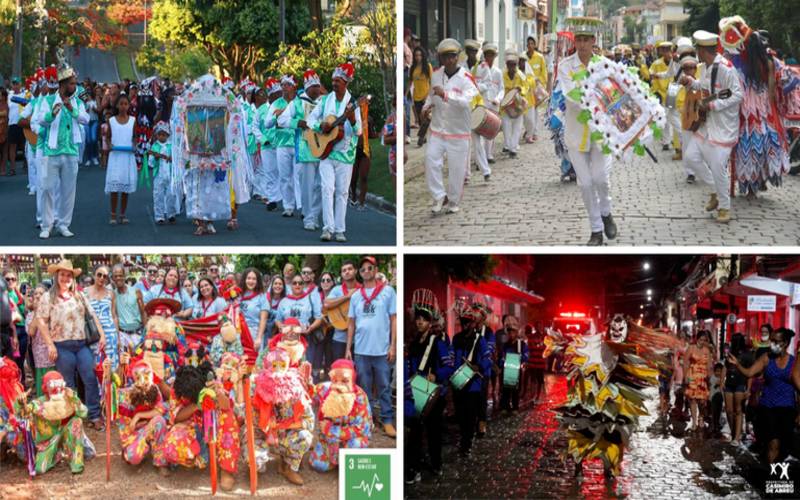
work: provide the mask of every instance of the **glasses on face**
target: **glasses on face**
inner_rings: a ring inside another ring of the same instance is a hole
[[[370,265],[369,265],[361,268],[361,272],[370,272],[374,270],[375,269],[374,266]]]
[[[12,276],[8,276],[10,277],[5,277],[5,280],[8,282],[16,282],[17,280],[17,278]]]
[[[95,276],[99,279],[104,279],[108,278],[108,274],[100,272],[97,272]]]
[[[155,274],[159,271],[156,269],[148,269],[148,274]]]
[[[303,281],[293,281],[292,283],[293,285],[297,285],[300,286],[304,284]]]
[[[210,272],[218,272],[219,269],[217,268],[212,268],[211,267]]]
[[[334,281],[330,278],[324,278],[320,281],[323,283],[333,282]]]
[[[313,274],[313,271],[309,270],[303,270],[300,274],[307,275]]]

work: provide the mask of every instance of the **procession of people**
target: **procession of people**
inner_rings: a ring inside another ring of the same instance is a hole
[[[96,448],[85,431],[90,430],[118,434],[122,460],[134,466],[150,460],[164,477],[177,467],[210,469],[212,489],[232,490],[238,469],[250,469],[251,492],[268,462],[277,461],[277,470],[290,484],[303,485],[303,463],[320,473],[337,469],[339,448],[367,448],[379,425],[387,437],[394,438],[394,397],[391,385],[396,339],[396,296],[373,256],[365,256],[358,260],[344,260],[339,270],[323,273],[319,281],[308,265],[298,274],[291,264],[273,274],[252,268],[224,273],[217,263],[191,273],[172,262],[148,262],[140,279],[133,276],[131,264],[98,265],[85,281],[84,272],[65,259],[47,266],[48,278],[38,283],[24,282],[14,267],[5,268],[0,283],[2,314],[2,351],[0,359],[0,441],[3,455],[14,454],[33,477],[65,463],[75,475],[84,471],[85,462],[97,456]],[[330,311],[338,311],[335,328]]]
[[[790,173],[789,145],[796,131],[787,126],[800,112],[800,71],[784,62],[770,46],[770,33],[750,27],[741,16],[735,16],[719,21],[719,32],[700,31],[643,47],[638,44],[620,44],[605,50],[599,46],[603,20],[595,17],[572,17],[565,20],[566,30],[548,36],[549,44],[530,35],[523,43],[507,45],[501,54],[495,41],[443,39],[436,48],[438,69],[427,63],[427,51],[408,32],[407,54],[413,58],[407,67],[408,91],[413,97],[415,120],[419,127],[417,144],[424,149],[425,179],[432,198],[432,215],[458,213],[473,169],[480,171],[487,183],[493,174],[492,163],[517,158],[520,148],[539,140],[540,115],[550,132],[560,164],[557,172],[562,182],[577,182],[590,228],[589,247],[615,239],[619,233],[611,192],[613,170],[624,167],[633,153],[656,160],[654,143],[673,153],[671,160],[681,162],[688,185],[700,181],[708,192],[708,200],[697,213],[709,212],[717,223],[728,224],[734,217],[730,203],[736,189],[749,200],[767,194],[769,186],[779,187],[783,176]],[[503,131],[502,156],[495,158],[494,140]],[[601,107],[609,120],[594,115]],[[609,68],[626,77],[615,80]],[[592,68],[602,66],[603,79]],[[445,164],[448,174],[446,185],[443,178]],[[547,58],[538,50],[546,46]],[[511,175],[518,175],[518,168],[510,169]],[[614,86],[616,91],[602,95]]]
[[[139,82],[99,83],[77,73],[62,59],[59,64],[39,69],[6,97],[13,122],[9,139],[24,145],[28,195],[36,196],[36,225],[43,240],[55,236],[72,237],[71,224],[76,202],[78,167],[100,166],[106,170],[104,191],[110,200],[108,224],[114,226],[132,223],[127,214],[130,196],[138,190],[152,190],[152,223],[172,226],[182,214],[193,221],[196,235],[216,234],[215,222],[221,222],[231,231],[238,229],[237,207],[249,202],[264,204],[265,211],[300,220],[303,229],[318,233],[321,241],[347,242],[346,216],[349,207],[364,210],[370,154],[362,141],[367,140],[368,97],[354,98],[348,89],[357,75],[352,61],[339,64],[332,73],[332,89],[325,89],[319,75],[311,68],[300,77],[289,74],[277,78],[267,77],[261,85],[246,78],[239,82],[207,75],[196,80],[176,83],[154,76]],[[391,123],[381,129],[382,143],[393,149],[396,134]],[[16,173],[16,159],[11,153],[9,176]],[[353,177],[359,178],[361,193],[351,187]],[[2,162],[4,172],[7,150],[4,138]],[[25,140],[19,141],[17,131],[24,132]]]

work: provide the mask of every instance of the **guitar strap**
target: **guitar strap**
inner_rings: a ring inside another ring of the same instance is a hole
[[[715,88],[718,72],[719,63],[718,62],[714,62],[712,66],[711,74],[710,91],[710,95],[714,95],[715,93]]]

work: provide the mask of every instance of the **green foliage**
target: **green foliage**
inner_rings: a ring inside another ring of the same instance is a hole
[[[190,47],[179,49],[169,44],[162,46],[152,44],[141,48],[136,57],[137,65],[141,73],[146,75],[155,74],[177,81],[196,78],[208,72],[213,63],[211,57],[198,47]]]
[[[714,33],[718,32],[718,24],[720,17],[720,0],[683,0],[684,9],[689,15],[682,28],[683,34],[691,34],[698,30],[706,30]]]

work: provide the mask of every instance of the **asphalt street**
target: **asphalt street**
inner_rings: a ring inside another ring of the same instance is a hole
[[[27,171],[18,163],[16,177],[0,177],[0,227],[11,228],[2,238],[4,245],[23,246],[43,245],[48,246],[82,245],[97,246],[152,246],[217,245],[234,246],[313,246],[335,247],[349,245],[395,245],[395,216],[368,208],[360,212],[349,206],[347,216],[347,243],[324,243],[319,240],[320,231],[305,231],[299,216],[283,218],[280,210],[268,212],[264,204],[253,200],[239,208],[238,218],[240,227],[237,231],[228,231],[223,220],[214,223],[218,234],[198,237],[193,235],[195,228],[185,214],[179,216],[175,225],[156,226],[153,216],[152,191],[141,188],[130,197],[127,215],[130,221],[128,225],[109,225],[110,212],[109,197],[104,194],[105,171],[99,167],[81,168],[78,175],[78,186],[73,222],[69,229],[76,235],[70,239],[54,235],[48,240],[39,240],[35,217],[35,197],[27,194]]]

